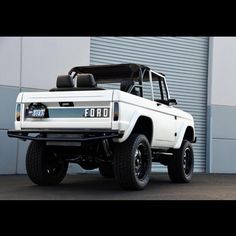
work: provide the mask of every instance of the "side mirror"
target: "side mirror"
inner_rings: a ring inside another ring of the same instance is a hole
[[[168,102],[169,107],[170,106],[177,105],[177,103],[176,99],[169,99]]]

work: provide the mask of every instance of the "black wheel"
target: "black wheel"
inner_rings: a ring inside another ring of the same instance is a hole
[[[182,144],[180,149],[176,150],[174,153],[173,159],[169,161],[168,168],[168,173],[170,178],[172,182],[181,183],[187,183],[191,181],[193,173],[194,163],[194,155],[192,146],[190,142],[186,140],[184,140]]]
[[[150,147],[149,142],[145,136],[140,134],[131,134],[129,138],[123,143],[119,144],[115,147],[114,156],[114,171],[115,177],[118,182],[123,189],[136,190],[140,190],[144,189],[147,185],[149,181],[150,176],[152,159],[151,158],[151,151]]]
[[[102,176],[106,178],[114,178],[114,172],[112,163],[101,163],[99,166],[99,171]]]
[[[27,173],[29,177],[35,184],[42,185],[55,185],[60,183],[64,178],[66,174],[68,167],[68,162],[65,161],[59,154],[48,149],[44,142],[42,142],[32,141],[29,146],[28,149],[26,157],[26,167]]]

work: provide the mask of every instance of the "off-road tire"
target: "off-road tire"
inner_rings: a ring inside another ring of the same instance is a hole
[[[193,173],[194,163],[194,157],[192,145],[188,140],[184,140],[180,148],[173,153],[173,159],[170,160],[168,166],[168,174],[172,182],[177,183],[188,183],[191,181]],[[189,160],[185,161],[187,155],[187,159]]]
[[[118,182],[123,189],[130,190],[141,190],[145,188],[149,182],[152,162],[150,145],[148,139],[144,135],[140,134],[131,134],[129,138],[124,142],[116,145],[114,152],[114,171],[115,177]],[[143,167],[139,169],[137,165],[141,163]],[[139,158],[143,162],[137,162]],[[139,176],[138,170],[142,171]]]
[[[57,154],[53,154],[52,152],[47,149],[47,147],[44,142],[42,142],[32,141],[29,146],[28,149],[26,157],[26,167],[27,173],[32,182],[33,182],[38,185],[55,185],[60,183],[64,178],[67,172],[68,166],[68,162],[65,161],[62,157]]]

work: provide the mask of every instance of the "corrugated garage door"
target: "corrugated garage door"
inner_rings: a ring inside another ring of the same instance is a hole
[[[207,83],[208,61],[208,37],[93,37],[91,40],[91,64],[103,64],[126,63],[137,63],[146,65],[156,71],[166,74],[169,89],[171,97],[177,99],[178,103],[178,107],[192,114],[195,120],[196,134],[198,138],[198,142],[194,144],[195,160],[195,172],[204,172],[206,159],[206,117],[207,95]],[[164,171],[167,169],[160,165],[154,165],[153,170]]]

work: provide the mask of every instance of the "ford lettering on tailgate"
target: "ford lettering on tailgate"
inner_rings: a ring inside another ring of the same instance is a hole
[[[105,118],[109,117],[109,108],[86,108],[84,113],[84,117],[88,117],[92,118],[96,117],[94,118],[98,118],[100,117]]]

